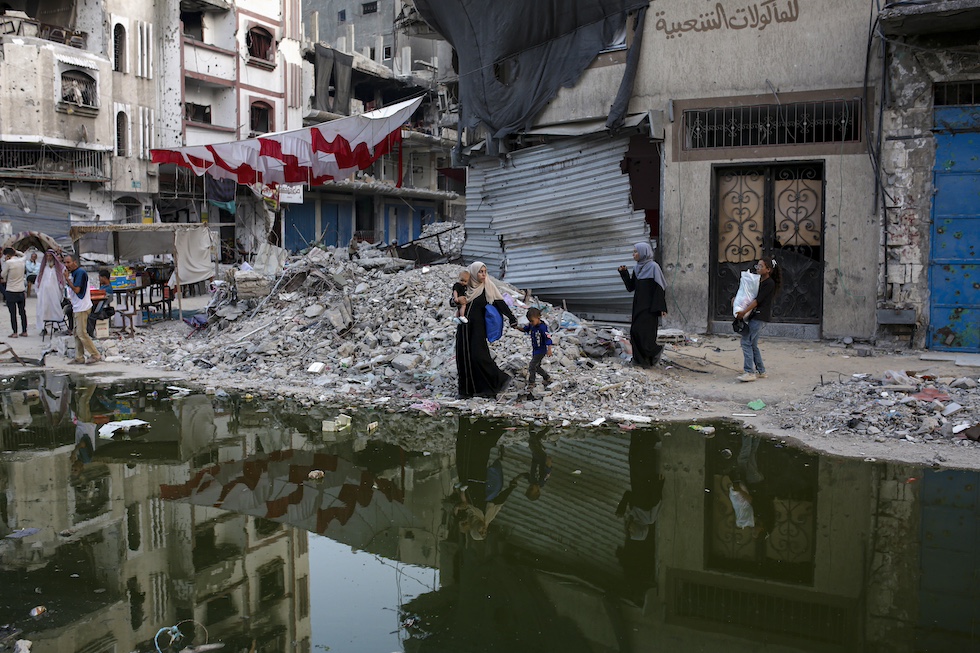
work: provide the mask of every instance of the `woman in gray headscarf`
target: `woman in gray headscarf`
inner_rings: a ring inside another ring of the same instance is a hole
[[[657,345],[657,338],[660,316],[667,313],[665,294],[665,282],[661,268],[654,260],[652,247],[646,242],[635,243],[633,257],[636,263],[632,274],[628,274],[626,266],[620,266],[618,270],[625,284],[627,290],[634,293],[630,334],[634,362],[643,367],[653,367],[659,360],[664,346]]]

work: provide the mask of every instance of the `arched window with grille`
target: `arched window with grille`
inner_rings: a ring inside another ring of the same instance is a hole
[[[113,70],[117,72],[126,72],[127,63],[126,59],[127,51],[127,38],[125,25],[118,23],[114,26],[113,33]]]
[[[74,69],[64,71],[61,75],[61,100],[66,103],[84,107],[98,107],[97,81],[87,73]]]
[[[116,115],[116,156],[129,156],[128,138],[129,132],[129,118],[125,112],[119,111]]]

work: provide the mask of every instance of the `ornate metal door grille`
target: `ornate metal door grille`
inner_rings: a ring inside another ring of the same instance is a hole
[[[731,320],[731,301],[737,290],[741,271],[751,269],[763,255],[772,253],[782,270],[782,287],[773,306],[772,322],[807,324],[820,324],[822,296],[824,184],[822,164],[794,164],[790,165],[746,168],[721,168],[716,170],[716,194],[713,219],[714,251],[712,275],[712,320]]]

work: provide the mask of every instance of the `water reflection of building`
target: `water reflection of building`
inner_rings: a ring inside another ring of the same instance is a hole
[[[82,422],[100,422],[126,408],[118,402],[132,401],[133,414],[154,423],[156,442],[109,442],[95,438],[93,457],[77,455],[74,425],[69,435],[51,427],[48,413],[32,412],[32,424],[12,427],[9,417],[0,424],[0,433],[17,433],[18,452],[0,457],[0,536],[18,529],[39,529],[26,537],[0,540],[0,621],[20,628],[38,651],[105,651],[146,649],[159,629],[190,618],[206,626],[211,638],[248,649],[268,651],[291,651],[292,642],[310,642],[306,533],[253,518],[162,500],[160,486],[186,481],[195,470],[183,457],[241,455],[224,437],[231,416],[194,401],[174,410],[170,402],[147,401],[148,387],[129,398],[81,389],[64,377],[63,397]],[[42,619],[28,619],[27,611],[35,604],[45,605],[48,611]],[[156,446],[169,440],[176,446]],[[179,446],[187,433],[187,447]]]
[[[631,570],[622,559],[625,526],[614,515],[615,503],[630,478],[627,461],[632,436],[566,437],[547,444],[555,459],[552,480],[535,503],[513,496],[494,523],[497,537],[493,544],[449,541],[440,591],[412,601],[405,609],[419,612],[435,634],[413,642],[414,650],[439,650],[440,645],[471,640],[502,646],[507,642],[478,635],[494,620],[525,620],[517,593],[535,596],[541,607],[532,620],[545,633],[557,619],[590,646],[615,650],[699,650],[714,646],[728,650],[755,650],[760,642],[790,650],[966,650],[976,645],[976,615],[970,612],[977,604],[975,547],[980,500],[976,473],[926,471],[910,466],[821,457],[721,426],[712,439],[681,425],[665,429],[655,464],[664,481],[662,504],[648,550],[652,569]],[[752,500],[753,525],[740,527],[724,480],[729,478],[744,481]],[[525,470],[531,458],[528,450],[509,446],[504,461],[506,479]],[[617,595],[629,599],[637,585],[648,587],[637,603],[610,599]],[[448,634],[455,619],[465,621],[474,632]],[[513,598],[493,602],[489,594]],[[468,595],[483,596],[482,602],[467,600]],[[519,579],[509,585],[498,578]]]

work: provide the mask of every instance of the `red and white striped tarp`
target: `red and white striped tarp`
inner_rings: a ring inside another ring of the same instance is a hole
[[[199,177],[206,173],[217,179],[234,179],[240,184],[260,183],[268,185],[303,183],[315,185],[331,180],[350,178],[357,170],[366,168],[391,149],[392,144],[400,141],[402,127],[411,117],[422,101],[420,96],[382,109],[319,124],[312,127],[268,134],[252,139],[209,145],[151,150],[152,162],[163,164],[173,164],[190,169]]]

